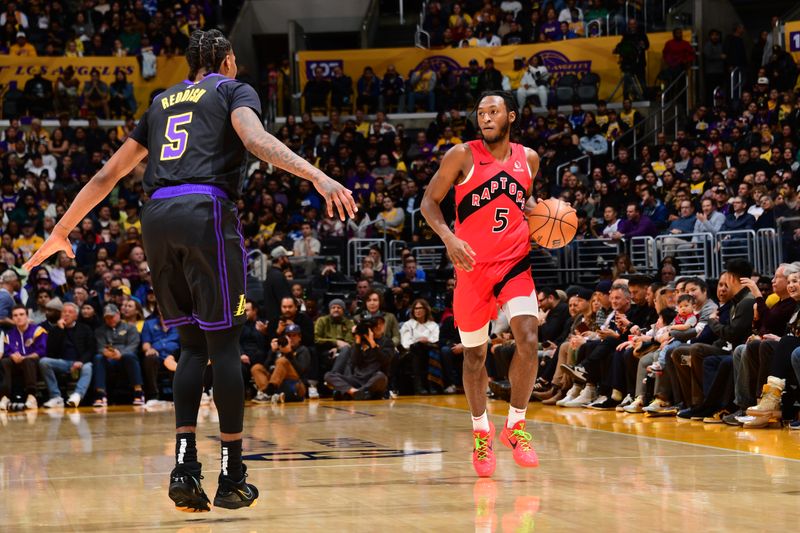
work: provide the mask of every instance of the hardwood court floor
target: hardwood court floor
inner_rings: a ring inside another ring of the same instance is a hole
[[[175,511],[165,492],[173,460],[173,411],[169,408],[150,413],[121,406],[100,414],[88,409],[0,415],[0,531],[176,531],[183,532],[262,531],[592,531],[789,531],[796,530],[800,515],[800,433],[783,430],[748,430],[669,419],[646,419],[637,415],[557,409],[531,404],[529,417],[541,463],[539,469],[521,470],[497,441],[498,467],[493,480],[477,482],[470,464],[469,416],[462,396],[351,403],[326,401],[296,405],[247,407],[245,451],[251,479],[263,493],[255,508],[236,511],[214,509],[211,513],[191,515]],[[213,499],[218,471],[215,411],[203,411],[198,425],[200,459],[205,465],[205,489]],[[491,418],[499,429],[507,405],[490,401]]]

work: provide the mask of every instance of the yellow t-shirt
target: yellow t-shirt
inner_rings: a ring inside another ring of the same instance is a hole
[[[29,238],[26,238],[22,236],[13,241],[13,245],[14,249],[19,251],[25,261],[26,261],[44,244],[44,239],[35,234]]]
[[[16,44],[11,45],[9,49],[9,55],[15,56],[30,57],[37,57],[38,55],[34,46],[29,43],[25,43],[25,44],[21,46]]]
[[[519,70],[514,70],[506,74],[509,80],[510,86],[512,90],[516,90],[520,87],[521,80],[525,73],[525,69],[521,69]]]

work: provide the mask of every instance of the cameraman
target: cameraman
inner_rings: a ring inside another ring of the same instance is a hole
[[[614,49],[612,53],[619,56],[619,64],[622,75],[623,91],[624,98],[629,98],[633,100],[642,100],[644,92],[644,83],[646,76],[646,52],[650,45],[649,40],[645,32],[640,30],[636,19],[629,19],[628,27],[621,40]]]
[[[538,56],[534,56],[530,58],[525,74],[522,77],[517,93],[517,99],[520,110],[524,107],[529,96],[537,95],[539,100],[539,107],[547,107],[549,86],[547,81],[550,76],[548,71]]]
[[[299,325],[293,324],[286,327],[285,334],[272,340],[271,345],[272,353],[270,358],[274,357],[274,363],[271,368],[271,374],[268,374],[268,384],[264,392],[259,391],[259,398],[263,393],[272,403],[295,402],[302,402],[306,393],[306,388],[302,378],[311,364],[311,357],[309,349],[301,344],[301,333]]]
[[[281,298],[280,305],[281,314],[277,321],[270,321],[262,330],[267,339],[273,339],[283,336],[287,327],[293,324],[299,326],[302,338],[301,344],[309,348],[314,346],[314,322],[304,313],[300,312],[300,305],[291,295]]]
[[[365,313],[362,319],[355,328],[354,336],[355,340],[353,350],[343,350],[341,357],[350,356],[342,366],[338,361],[334,370],[325,374],[324,381],[334,391],[333,395],[335,400],[347,399],[364,400],[382,398],[388,386],[388,372],[395,352],[395,348],[390,338],[384,336],[385,328],[385,318],[381,311],[374,313]]]

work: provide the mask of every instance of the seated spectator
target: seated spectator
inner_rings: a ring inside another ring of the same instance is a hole
[[[145,402],[141,369],[138,357],[140,341],[140,336],[135,326],[122,321],[119,308],[114,304],[108,304],[104,307],[103,314],[104,323],[95,331],[96,347],[99,352],[94,356],[93,369],[95,378],[96,398],[93,407],[104,407],[108,406],[107,393],[107,369],[122,366],[134,392],[133,406],[143,406]]]
[[[755,218],[747,212],[747,204],[741,197],[737,196],[732,200],[733,211],[727,215],[724,222],[720,228],[720,231],[732,231],[753,230],[755,223]]]
[[[378,316],[376,315],[381,312],[384,320],[384,331],[387,338],[389,338],[394,346],[400,346],[400,333],[399,324],[396,317],[393,313],[383,311],[384,304],[382,294],[375,290],[370,290],[366,295],[364,301],[364,310],[354,318],[358,321],[366,315]]]
[[[381,101],[380,110],[388,112],[395,111],[399,113],[404,113],[405,80],[397,73],[395,65],[389,65],[381,81]]]
[[[658,232],[654,224],[647,216],[642,214],[642,210],[638,203],[634,202],[628,204],[626,211],[627,219],[621,221],[617,232],[612,235],[612,238],[617,239],[625,238],[628,239],[638,236],[656,236]]]
[[[316,386],[317,376],[331,368],[333,362],[340,353],[342,349],[352,347],[353,337],[352,331],[355,323],[345,316],[345,302],[337,297],[329,302],[329,314],[319,317],[314,326],[314,335],[317,354],[317,367],[320,371],[311,374],[309,378],[309,398],[318,397]]]
[[[60,319],[55,327],[50,329],[47,337],[46,356],[41,358],[39,362],[39,368],[47,385],[50,399],[44,403],[44,407],[59,407],[64,405],[63,397],[58,385],[57,374],[78,374],[79,378],[74,392],[70,394],[66,404],[70,407],[78,407],[88,390],[91,383],[92,373],[92,359],[96,351],[94,334],[90,327],[78,321],[80,310],[79,306],[71,302],[63,303]]]
[[[145,322],[141,333],[143,360],[144,388],[145,399],[149,403],[158,400],[159,391],[158,386],[158,375],[162,365],[172,376],[177,368],[177,360],[180,355],[180,342],[177,328],[165,325],[158,307]]]
[[[311,364],[311,355],[309,349],[301,344],[301,334],[299,326],[291,325],[286,327],[286,334],[271,341],[271,352],[269,359],[270,370],[265,377],[267,378],[267,385],[260,397],[262,403],[267,397],[272,404],[288,402],[302,402],[306,394],[306,387],[304,381]]]
[[[333,75],[330,81],[331,87],[331,108],[340,111],[344,109],[348,112],[352,109],[353,103],[353,87],[352,78],[344,73],[341,67],[337,65],[333,70]]]
[[[94,67],[91,72],[91,79],[85,82],[82,92],[82,96],[84,100],[84,104],[90,112],[102,118],[110,118],[110,109],[109,105],[110,99],[110,91],[108,85],[100,79],[100,72]]]
[[[399,287],[401,283],[411,283],[417,281],[426,281],[426,275],[425,271],[417,267],[416,259],[410,255],[404,259],[403,266],[403,270],[395,274],[394,283],[394,287]]]
[[[115,76],[115,80],[111,85],[109,91],[110,98],[109,101],[110,117],[116,118],[120,118],[136,112],[137,106],[133,90],[133,84],[128,82],[126,74],[122,71],[118,71]]]
[[[429,395],[429,387],[434,388],[434,384],[440,387],[443,385],[441,363],[438,352],[439,328],[438,324],[432,320],[432,313],[429,303],[422,299],[416,299],[411,306],[411,318],[402,324],[400,331],[402,348],[409,354],[406,360],[410,360],[409,370],[412,377],[414,395]]]
[[[303,95],[305,102],[305,112],[310,113],[317,112],[321,109],[326,111],[328,107],[328,98],[331,91],[331,85],[330,81],[324,78],[322,67],[316,67],[314,71],[314,77],[307,81],[303,91]]]
[[[592,124],[587,128],[584,136],[580,137],[579,145],[582,152],[593,157],[604,156],[608,153],[608,143],[605,137],[601,133],[600,129],[596,124]]]
[[[295,257],[308,258],[318,256],[321,248],[321,242],[313,236],[312,225],[308,222],[301,223],[301,229],[302,237],[294,241],[293,250]]]
[[[701,203],[701,212],[696,214],[696,220],[694,228],[694,233],[710,233],[714,236],[720,230],[726,221],[726,216],[717,211],[712,199],[708,198],[704,198]]]
[[[6,333],[4,352],[0,361],[3,372],[3,379],[0,388],[0,411],[7,411],[14,392],[13,386],[16,379],[22,378],[26,397],[25,404],[26,409],[37,409],[36,391],[37,371],[39,359],[46,354],[47,334],[44,329],[31,322],[29,318],[27,309],[21,305],[16,305],[12,310],[11,318],[14,326]]]
[[[389,371],[395,352],[395,346],[385,334],[385,321],[382,311],[374,313],[364,313],[359,324],[355,327],[353,347],[340,355],[332,371],[326,373],[324,377],[325,384],[332,389],[334,400],[348,399],[365,400],[382,398],[387,389]]]
[[[363,74],[359,79],[357,83],[357,98],[356,103],[357,107],[364,110],[368,113],[374,113],[377,109],[380,95],[381,81],[375,74],[372,68],[368,66],[364,68]]]
[[[416,112],[417,102],[422,101],[426,103],[425,111],[432,112],[435,110],[435,90],[437,77],[430,64],[427,58],[422,60],[418,69],[411,72],[409,76],[408,112]]]
[[[517,99],[520,109],[525,107],[528,97],[536,95],[539,101],[538,107],[546,108],[548,104],[548,92],[549,88],[548,81],[550,75],[547,69],[543,64],[539,56],[535,55],[530,58],[525,74],[524,73],[517,93]]]
[[[405,214],[403,210],[395,206],[393,199],[389,196],[385,196],[383,200],[383,210],[378,216],[376,226],[385,236],[391,239],[396,239],[402,236],[405,219]]]

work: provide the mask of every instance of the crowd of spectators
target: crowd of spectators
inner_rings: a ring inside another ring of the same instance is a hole
[[[32,1],[2,2],[0,18],[0,53],[20,57],[137,57],[143,78],[149,79],[157,76],[157,56],[183,57],[192,31],[212,27],[221,22],[220,6],[214,1],[176,1],[140,0],[132,1],[82,0],[78,2],[40,2]],[[123,70],[117,71],[114,82],[108,83],[100,79],[99,70],[92,70],[90,79],[82,83],[77,79],[75,68],[69,65],[60,72],[55,80],[38,72],[21,87],[3,87],[4,117],[31,115],[42,118],[64,113],[71,117],[95,115],[101,118],[122,118],[137,111],[132,84]]]
[[[246,304],[247,324],[241,338],[243,374],[251,384],[248,393],[257,402],[299,401],[320,396],[362,399],[405,394],[453,393],[459,390],[462,347],[452,317],[453,270],[444,257],[435,268],[420,268],[416,248],[440,243],[418,212],[422,194],[444,153],[455,144],[477,137],[473,123],[455,108],[447,108],[424,129],[391,122],[381,110],[370,121],[360,108],[351,120],[332,109],[325,123],[316,123],[309,114],[289,119],[274,134],[303,157],[352,189],[359,205],[357,218],[344,222],[325,216],[325,207],[311,185],[263,161],[249,164],[243,193],[237,201],[246,247],[253,257]],[[37,119],[24,126],[16,119],[1,133],[3,230],[0,246],[0,324],[5,329],[1,399],[21,395],[28,407],[92,402],[100,408],[110,402],[146,403],[170,397],[169,377],[181,353],[174,330],[162,324],[141,242],[139,213],[146,198],[136,174],[126,178],[71,235],[76,258],[60,255],[30,274],[20,267],[42,243],[77,192],[132,132],[134,120],[106,131],[92,118],[88,127],[73,127],[65,114],[56,129],[48,132]],[[618,114],[600,102],[594,112],[576,105],[565,115],[552,105],[539,117],[525,101],[513,139],[538,151],[542,163],[534,191],[538,198],[561,197],[576,206],[580,223],[577,239],[669,234],[674,250],[693,243],[680,235],[729,229],[770,228],[798,216],[800,102],[793,86],[767,64],[737,101],[696,107],[673,140],[661,134],[648,144],[626,149],[623,134],[637,125],[639,113],[627,99]],[[721,356],[720,364],[735,364],[731,379],[740,379],[736,347],[748,344],[750,332],[781,345],[793,330],[775,327],[771,309],[787,314],[782,326],[796,324],[794,266],[788,264],[749,283],[752,267],[734,261],[716,287],[720,312],[710,312],[713,280],[681,278],[679,257],[666,257],[652,280],[641,277],[624,253],[603,271],[598,287],[572,287],[564,294],[543,285],[540,292],[543,375],[536,394],[584,405],[605,397],[596,407],[645,408],[654,393],[665,413],[678,404],[718,421],[725,407],[738,416],[754,405],[761,382],[751,374],[735,409],[716,396],[709,406],[697,393],[699,364],[683,365],[693,357]],[[514,342],[501,316],[494,325],[489,368],[495,394],[502,396]],[[383,237],[407,243],[394,263],[377,246],[357,265],[349,265],[344,252],[348,238]],[[655,376],[655,392],[642,390],[627,346],[616,350],[631,334],[634,342],[657,347],[643,373]],[[714,349],[684,351],[661,331],[672,323],[683,344],[692,331]],[[800,229],[783,224],[785,261],[799,261]],[[792,373],[765,363],[763,383],[789,390]],[[736,337],[730,337],[723,310],[734,305]],[[591,155],[590,173],[573,161],[585,154]],[[451,221],[453,201],[444,201],[445,216]],[[755,303],[759,322],[745,312]],[[622,139],[612,157],[609,148],[614,139]],[[691,303],[697,317],[686,316],[686,304]]]
[[[628,19],[632,17],[642,19],[645,2],[617,0],[563,0],[524,2],[516,0],[446,0],[428,2],[422,28],[430,34],[431,47],[480,47],[548,42],[623,33]],[[648,31],[663,23],[660,13],[655,13],[651,6]]]

